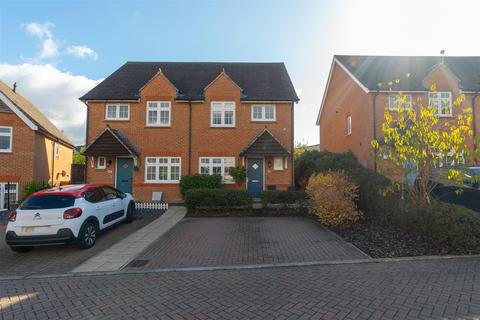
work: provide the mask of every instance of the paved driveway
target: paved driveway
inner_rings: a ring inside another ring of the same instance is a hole
[[[478,319],[480,315],[480,259],[457,260],[375,263],[247,270],[187,272],[169,272],[141,274],[127,274],[5,281],[0,281],[0,319],[60,319],[263,319],[452,319]]]
[[[355,247],[321,226],[313,219],[302,217],[222,217],[218,218],[188,218],[184,219],[135,258],[147,264],[141,268],[195,267],[244,265],[259,264],[338,260],[364,259],[369,257]]]
[[[102,234],[93,248],[86,250],[80,250],[76,245],[39,247],[27,253],[17,253],[10,250],[4,240],[6,225],[0,225],[0,277],[15,275],[58,273],[68,272],[86,260],[111,246],[147,224],[160,215],[160,213],[156,214],[149,213],[145,218],[137,220],[129,224],[120,224]]]

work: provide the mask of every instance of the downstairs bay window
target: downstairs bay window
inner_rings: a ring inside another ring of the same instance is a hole
[[[145,183],[179,183],[180,178],[181,174],[181,157],[145,157]]]
[[[199,160],[199,174],[217,175],[221,175],[224,183],[234,183],[234,179],[230,174],[230,169],[235,167],[235,157],[201,157]]]

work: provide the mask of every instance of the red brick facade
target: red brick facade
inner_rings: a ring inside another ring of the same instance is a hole
[[[384,92],[366,91],[361,85],[336,62],[334,62],[329,82],[326,89],[323,104],[317,123],[319,125],[321,150],[327,150],[333,152],[342,152],[351,151],[357,156],[360,163],[369,168],[374,169],[373,152],[371,142],[374,138],[373,121],[376,123],[376,139],[381,138],[381,126],[384,120],[384,113],[388,106],[388,96],[396,92]],[[439,65],[430,72],[423,80],[423,85],[427,88],[435,84],[437,91],[445,91],[452,92],[452,102],[461,94],[465,94],[465,101],[458,107],[453,106],[453,116],[457,115],[463,109],[472,107],[473,93],[461,92],[459,85],[459,81],[453,73],[444,65]],[[418,105],[428,105],[428,91],[421,92],[402,92],[412,96],[412,101]],[[477,131],[476,136],[480,125],[480,114],[477,106],[475,110],[475,119]],[[347,116],[352,118],[351,134],[347,134]],[[440,125],[452,119],[452,117],[441,117]],[[476,97],[476,106],[480,105],[480,97]],[[373,116],[373,104],[375,100],[375,116]]]
[[[224,72],[207,87],[204,92],[205,100],[188,102],[176,100],[177,90],[164,74],[159,73],[141,89],[139,101],[121,101],[130,105],[130,119],[123,121],[111,121],[105,120],[106,105],[116,101],[88,101],[88,119],[87,146],[108,126],[120,130],[139,151],[138,170],[133,172],[132,193],[137,200],[151,201],[153,191],[162,191],[167,202],[177,202],[181,201],[178,183],[147,183],[145,177],[145,157],[153,157],[164,156],[181,158],[181,175],[194,174],[199,173],[199,157],[235,157],[235,166],[245,165],[245,161],[239,154],[257,135],[267,128],[278,141],[291,153],[293,145],[292,102],[263,102],[259,104],[273,104],[276,109],[276,120],[272,122],[255,122],[251,121],[252,103],[241,101],[241,89]],[[293,184],[292,159],[290,155],[284,159],[287,167],[279,171],[273,170],[273,158],[265,158],[265,186],[275,185],[277,189],[285,189]],[[227,101],[235,103],[235,127],[211,127],[211,105],[212,101]],[[170,127],[147,127],[147,101],[169,101],[171,106]],[[107,157],[107,169],[96,169],[92,162],[96,157],[89,157],[87,165],[87,182],[92,183],[103,182],[116,185],[116,157]],[[227,188],[247,188],[244,184],[228,184]],[[191,131],[189,127],[189,118],[191,117]]]

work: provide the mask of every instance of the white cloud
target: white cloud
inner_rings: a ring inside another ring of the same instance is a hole
[[[21,28],[25,29],[27,33],[37,38],[41,41],[41,50],[34,59],[27,59],[27,61],[36,62],[41,62],[45,60],[51,60],[59,57],[64,54],[70,55],[79,58],[90,58],[97,60],[99,55],[92,49],[84,45],[71,45],[63,51],[60,50],[62,46],[60,42],[53,36],[52,29],[55,25],[50,22],[41,23],[35,22],[21,24]]]
[[[25,63],[16,65],[10,64],[0,64],[0,78],[10,85],[17,81],[17,92],[23,95],[42,111],[47,118],[51,121],[71,139],[76,144],[83,144],[85,140],[86,106],[77,99],[100,82],[102,80],[93,80],[81,75],[75,75],[60,70],[50,64],[37,64]]]
[[[80,45],[72,45],[74,46],[69,46],[66,51],[66,53],[72,55],[76,57],[82,58],[91,57],[95,60],[98,58],[98,54],[93,50],[90,48],[86,46]]]
[[[50,22],[42,23],[44,24],[34,22],[30,23],[22,24],[21,27],[25,29],[29,34],[36,37],[42,41],[40,53],[38,55],[38,59],[46,59],[55,58],[60,55],[58,42],[54,39],[51,30],[54,26],[54,24]]]

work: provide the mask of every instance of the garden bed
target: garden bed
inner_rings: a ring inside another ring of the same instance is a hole
[[[460,254],[464,253],[434,247],[429,244],[427,240],[404,231],[400,228],[392,224],[388,225],[372,219],[363,219],[351,227],[346,229],[342,229],[330,228],[345,240],[353,244],[367,254],[374,258],[401,257],[435,255]]]

